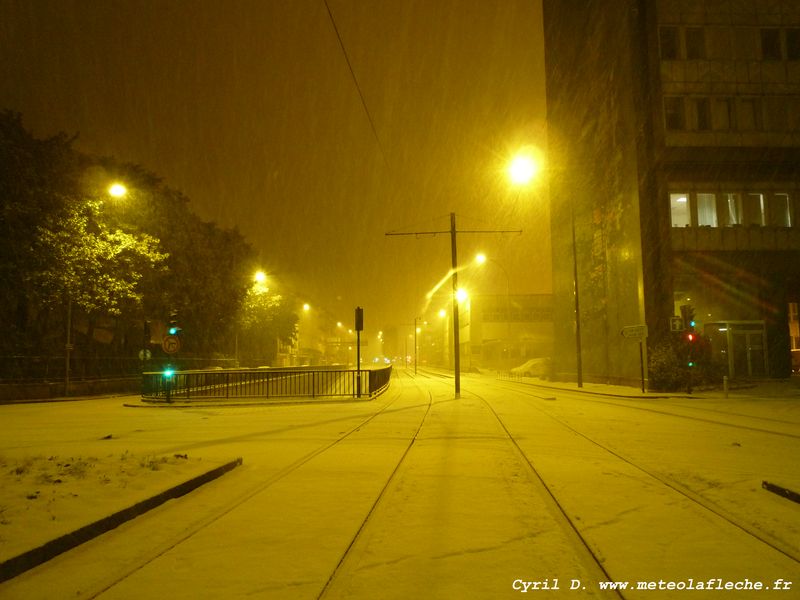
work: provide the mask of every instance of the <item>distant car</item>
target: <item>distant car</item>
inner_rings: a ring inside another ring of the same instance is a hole
[[[546,375],[549,361],[547,358],[532,358],[519,366],[511,369],[511,374],[518,376],[535,377],[541,377]]]

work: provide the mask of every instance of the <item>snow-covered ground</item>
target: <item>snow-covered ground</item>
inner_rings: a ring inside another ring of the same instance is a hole
[[[472,375],[462,379],[462,399],[454,400],[449,380],[403,374],[383,396],[371,402],[239,407],[125,408],[119,398],[0,407],[0,454],[4,461],[2,509],[15,517],[0,525],[0,537],[13,530],[15,548],[32,544],[60,520],[59,501],[70,502],[69,513],[88,522],[117,503],[175,482],[190,472],[243,456],[242,467],[0,586],[0,598],[320,598],[491,598],[533,594],[539,597],[620,597],[599,587],[605,580],[679,587],[719,578],[720,584],[770,586],[770,591],[625,590],[624,598],[719,597],[723,598],[798,597],[800,586],[800,506],[760,488],[763,480],[800,490],[800,396],[794,388],[737,391],[727,399],[715,393],[686,398],[638,399],[580,394],[566,386],[548,389]],[[35,520],[23,510],[53,498],[47,511]],[[774,582],[780,578],[793,582],[789,590]]]
[[[100,455],[63,454],[26,454],[11,458],[11,454],[0,457],[0,563],[121,510],[136,502],[145,500],[178,483],[200,474],[201,469],[210,470],[212,466],[198,459],[179,454],[157,456],[147,455],[135,456],[127,451]]]

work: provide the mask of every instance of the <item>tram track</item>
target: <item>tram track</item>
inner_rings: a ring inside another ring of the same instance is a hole
[[[402,390],[390,391],[388,399],[378,409],[349,427],[339,435],[309,451],[277,470],[266,478],[237,492],[235,496],[196,517],[190,519],[146,551],[141,553],[136,561],[126,563],[125,568],[114,573],[88,590],[83,588],[80,593],[82,597],[89,598],[101,597],[153,563],[192,539],[200,533],[210,528],[237,509],[278,483],[290,477],[310,463],[369,429],[370,425],[383,415],[399,411],[419,409],[421,403],[412,402],[404,406],[397,407],[398,400],[403,397]],[[271,433],[285,433],[284,429],[254,432],[233,438],[213,438],[194,444],[191,448],[196,451],[208,446],[213,446],[233,441],[240,442],[255,438],[262,438]],[[332,423],[344,421],[343,417],[298,426],[308,429],[328,426]],[[166,453],[175,448],[170,447],[166,449],[162,448]],[[428,398],[426,413],[430,406],[430,398]],[[397,464],[391,474],[398,468]]]
[[[531,459],[525,452],[491,404],[482,396],[473,392],[467,392],[480,400],[490,411],[499,426],[503,431],[523,462],[529,469],[551,500],[554,507],[561,516],[578,543],[585,551],[584,560],[588,560],[602,573],[606,580],[612,580],[611,574],[606,570],[603,559],[595,552],[590,543],[584,536],[557,496],[536,467]],[[626,598],[619,590],[613,590],[613,594],[619,598]]]
[[[587,571],[599,580],[610,577],[603,564],[602,558],[597,555],[578,529],[545,481],[490,404],[482,397],[473,393],[468,393],[483,402],[488,411],[493,415],[496,431],[502,431],[502,438],[511,446],[519,464],[532,476],[528,481],[537,488],[537,496],[548,502],[549,508],[546,512],[556,519],[554,523],[555,529],[564,533],[569,537],[569,545],[577,554],[577,558]],[[321,600],[328,596],[328,592],[339,577],[352,568],[347,565],[351,552],[370,527],[375,525],[374,520],[378,506],[390,499],[391,489],[425,426],[425,418],[423,418],[412,440],[363,521],[316,600]],[[459,439],[470,442],[496,442],[499,434],[485,433],[472,433]],[[597,591],[592,597],[626,598],[618,591]],[[421,378],[446,385],[447,383],[427,374],[421,374]],[[426,441],[436,440],[441,438],[427,436]],[[448,402],[460,402],[449,397]]]
[[[551,411],[537,404],[530,404],[530,406],[568,431],[596,447],[608,455],[635,469],[654,481],[676,493],[708,513],[725,522],[730,526],[739,530],[757,542],[789,559],[795,563],[800,564],[800,554],[797,548],[778,538],[734,516],[700,494],[689,489],[683,483],[645,466],[619,451],[612,448],[555,415]],[[514,389],[516,393],[546,401],[553,400],[552,396],[538,395],[524,390]],[[767,431],[749,427],[741,427],[763,434],[785,435],[781,432]],[[624,408],[639,408],[602,400],[598,402]],[[723,426],[733,426],[728,423],[712,421],[705,419],[694,419],[701,422],[710,422]],[[507,431],[506,426],[498,414],[492,409],[495,415]],[[681,415],[673,415],[667,411],[662,414],[681,417]],[[525,455],[524,450],[519,450]],[[658,413],[662,411],[650,411]]]
[[[317,597],[319,599],[323,598],[345,562],[348,556],[365,529],[376,508],[384,497],[416,441],[420,431],[430,411],[432,403],[432,396],[429,391],[429,401],[428,406],[415,432],[394,468],[375,499],[366,515],[356,531],[334,569],[321,590]]]
[[[762,426],[751,425],[706,417],[680,413],[650,406],[643,406],[635,400],[625,401],[606,398],[599,398],[588,393],[548,388],[549,393],[541,392],[536,393],[525,390],[523,386],[532,387],[528,384],[512,385],[504,384],[498,381],[497,383],[500,388],[525,394],[536,398],[543,399],[553,398],[555,394],[566,395],[573,399],[635,410],[717,425],[796,439],[800,439],[800,433],[794,433],[790,431],[780,431]],[[659,402],[657,406],[661,407],[667,405],[690,411],[706,410],[728,416],[734,419],[741,418],[785,425],[789,427],[796,427],[800,426],[797,422],[750,415],[707,409],[679,404],[665,403]]]

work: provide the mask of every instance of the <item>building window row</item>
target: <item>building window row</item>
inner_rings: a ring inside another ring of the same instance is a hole
[[[800,131],[800,96],[739,96],[735,97],[723,96],[663,96],[664,125],[668,131],[741,131],[747,132],[758,131]]]
[[[740,27],[734,28],[691,26],[663,25],[659,27],[659,51],[661,60],[679,60],[736,59],[774,61],[800,61],[800,28],[796,27],[783,28],[773,27]]]
[[[750,226],[791,227],[795,226],[797,214],[795,204],[798,194],[782,191],[726,191],[722,192],[708,191],[676,191],[670,193],[670,202],[672,227],[717,227]]]

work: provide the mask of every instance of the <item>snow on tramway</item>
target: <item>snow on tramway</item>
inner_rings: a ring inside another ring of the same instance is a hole
[[[134,410],[91,402],[52,407],[55,423],[72,422],[75,427],[42,429],[36,447],[70,444],[77,450],[98,422],[125,432],[112,438],[151,452],[193,451],[212,456],[243,455],[244,464],[229,474],[0,586],[0,595],[9,598],[42,597],[55,580],[66,595],[111,598],[170,596],[333,598],[478,598],[516,596],[524,583],[550,586],[549,595],[565,593],[575,584],[583,588],[581,597],[643,597],[634,584],[641,581],[757,580],[765,583],[790,578],[798,564],[796,506],[758,487],[762,476],[784,481],[793,474],[786,458],[798,454],[797,438],[726,423],[668,414],[633,408],[637,401],[534,388],[469,374],[461,398],[453,398],[452,379],[399,370],[387,393],[367,403]],[[44,408],[30,406],[15,412],[14,426],[23,432]],[[608,589],[607,581],[633,582],[625,591]],[[643,399],[645,408],[673,410]]]

